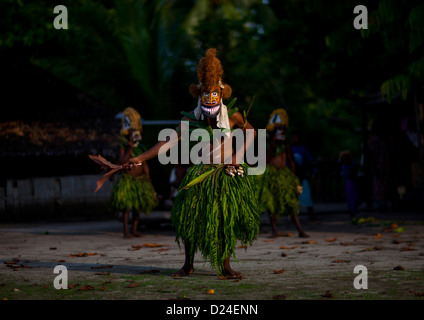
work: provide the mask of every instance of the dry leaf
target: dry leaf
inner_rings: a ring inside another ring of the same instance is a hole
[[[399,265],[395,267],[394,266],[393,270],[404,270],[405,268],[403,266]]]
[[[418,250],[410,246],[408,247],[404,247],[400,250],[403,251],[414,251]]]
[[[280,249],[290,249],[288,250],[293,249],[299,247],[296,245],[297,246],[289,247],[285,246],[281,246]]]
[[[96,252],[94,253],[82,253],[72,254],[68,254],[69,257],[82,257],[93,256],[99,254]]]
[[[96,192],[101,188],[104,183],[105,182],[114,174],[118,172],[120,170],[125,168],[121,165],[116,165],[111,163],[101,156],[99,155],[97,156],[91,155],[88,156],[95,162],[103,167],[104,169],[109,170],[102,178],[97,181],[97,187],[95,191]]]
[[[215,293],[213,289],[211,289],[207,291],[207,294],[214,294]]]
[[[142,283],[133,283],[129,284],[126,288],[132,288],[137,287]]]
[[[268,239],[270,240],[265,239],[264,242],[272,242],[275,240],[271,239]]]
[[[94,287],[89,285],[86,285],[82,287],[77,289],[77,291],[90,290],[94,290]]]
[[[302,244],[316,244],[317,243],[316,239],[315,241],[311,240],[312,241],[303,241]]]
[[[336,241],[338,237],[334,237],[333,239],[325,239],[326,242],[332,242]]]
[[[236,248],[246,248],[249,246],[245,245],[241,245]]]
[[[285,272],[285,270],[283,269],[279,270],[273,270],[274,274],[280,274]]]
[[[381,239],[382,237],[382,236],[379,232],[376,237],[375,235],[373,238],[374,239]]]
[[[328,289],[323,296],[322,294],[322,297],[329,298],[333,298],[334,297],[333,294],[332,295]]]
[[[162,244],[148,243],[144,243],[146,244],[136,245],[132,245],[133,250],[129,249],[131,251],[138,250],[144,247],[158,247],[167,246],[167,244]]]

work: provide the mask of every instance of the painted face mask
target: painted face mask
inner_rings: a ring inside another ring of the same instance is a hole
[[[286,128],[284,125],[278,124],[274,126],[276,127],[275,128],[274,141],[278,143],[285,143],[286,141]]]
[[[220,87],[216,87],[212,90],[203,89],[201,93],[201,107],[203,115],[210,118],[215,118],[219,113],[221,105],[221,100],[222,92]]]

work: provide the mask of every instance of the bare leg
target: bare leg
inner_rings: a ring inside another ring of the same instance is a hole
[[[137,232],[138,228],[139,216],[139,212],[135,211],[137,212],[133,212],[133,224],[132,235],[135,237],[141,237],[141,234]]]
[[[194,256],[191,256],[190,253],[190,244],[185,242],[184,244],[185,248],[185,262],[182,268],[178,271],[172,274],[173,277],[178,277],[187,276],[193,273],[194,271],[193,264]]]
[[[130,233],[128,228],[129,218],[129,212],[130,211],[127,210],[123,211],[123,222],[124,234],[124,238],[132,238],[131,234]]]
[[[271,238],[275,238],[278,237],[278,232],[277,230],[275,217],[270,214],[269,215],[270,221],[272,228],[272,233]]]
[[[299,234],[299,237],[305,238],[309,237],[303,230],[300,223],[298,216],[296,214],[292,213],[291,216],[291,218],[297,229]]]

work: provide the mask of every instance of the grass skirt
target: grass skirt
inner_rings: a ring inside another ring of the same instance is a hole
[[[299,214],[299,203],[298,194],[294,184],[299,185],[299,180],[288,167],[281,169],[271,166],[267,166],[265,173],[259,178],[259,196],[260,209],[263,211],[268,211],[270,215],[279,218],[285,215],[291,215],[292,213]]]
[[[121,175],[113,187],[109,204],[111,210],[115,213],[126,210],[134,210],[143,212],[147,214],[158,205],[158,201],[156,197],[156,193],[150,180],[145,175],[134,177],[126,173]]]
[[[224,165],[200,165],[192,166],[182,181],[180,190],[176,198],[172,211],[172,221],[176,231],[176,240],[179,244],[180,237],[184,243],[190,244],[190,256],[194,259],[194,254],[198,249],[205,260],[209,257],[211,266],[217,269],[218,273],[223,273],[223,261],[232,255],[235,259],[235,249],[238,239],[244,245],[251,244],[259,231],[260,219],[260,212],[257,206],[256,189],[256,177],[252,175],[247,175],[247,166],[243,166],[245,172],[243,177],[237,175],[233,177],[226,174]],[[201,175],[207,172],[211,173],[206,177]],[[187,188],[183,188],[189,183],[193,184]]]

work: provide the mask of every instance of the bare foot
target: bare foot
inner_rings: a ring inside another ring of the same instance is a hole
[[[184,265],[180,270],[176,272],[171,274],[172,277],[180,277],[187,276],[193,273],[194,271],[193,266],[190,266]]]
[[[308,235],[304,232],[302,231],[303,232],[299,232],[299,237],[302,238],[307,238],[310,236]]]
[[[235,271],[230,267],[228,266],[224,268],[224,276],[228,277],[229,278],[241,278],[243,273]]]

